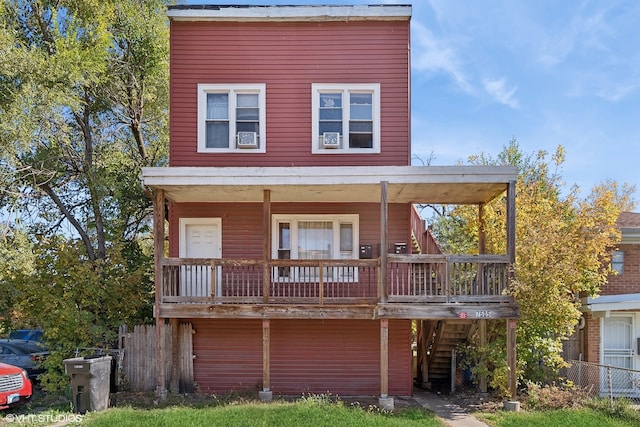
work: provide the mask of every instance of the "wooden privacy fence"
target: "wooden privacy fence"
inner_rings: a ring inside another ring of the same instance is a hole
[[[156,350],[156,325],[142,325],[134,326],[133,331],[128,331],[127,325],[119,327],[119,340],[120,350],[123,350],[122,372],[124,379],[120,381],[121,386],[131,391],[155,391],[157,387],[156,379],[156,367],[157,363]],[[173,326],[169,324],[163,325],[165,342],[165,372],[167,372],[165,388],[174,392],[192,392],[194,388],[193,365],[193,345],[192,336],[194,332],[191,323],[179,323],[177,334],[177,349],[173,349]],[[175,357],[177,363],[172,363]]]

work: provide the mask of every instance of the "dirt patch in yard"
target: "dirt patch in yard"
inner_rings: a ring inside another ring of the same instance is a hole
[[[176,406],[205,407],[236,403],[254,402],[259,400],[257,391],[250,390],[244,392],[217,395],[200,393],[184,394],[168,394],[166,400],[161,400],[152,392],[144,393],[124,392],[112,393],[110,406],[115,407],[129,406],[140,408],[152,408]],[[502,408],[503,400],[489,395],[471,391],[464,391],[449,395],[439,394],[442,399],[458,405],[468,412],[493,412]],[[378,396],[368,396],[348,397],[329,395],[318,395],[312,394],[300,396],[283,396],[274,394],[273,401],[283,401],[292,402],[307,399],[316,399],[330,401],[340,401],[347,405],[359,406],[365,409],[369,410],[378,408]],[[395,411],[411,408],[421,408],[422,406],[414,397],[402,397],[394,396]],[[423,390],[415,392],[425,393]]]

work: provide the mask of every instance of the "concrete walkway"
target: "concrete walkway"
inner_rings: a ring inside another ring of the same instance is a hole
[[[463,408],[456,404],[447,401],[435,393],[426,391],[414,391],[413,399],[426,408],[431,410],[449,426],[454,427],[489,427],[484,423],[477,419],[471,414],[466,412]]]

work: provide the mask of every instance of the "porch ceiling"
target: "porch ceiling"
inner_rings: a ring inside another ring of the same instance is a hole
[[[506,190],[508,182],[517,180],[517,168],[509,166],[356,166],[350,167],[187,167],[143,168],[141,177],[143,186],[165,190],[165,198],[175,202],[263,202],[263,190],[270,190],[271,202],[380,202],[381,182],[386,181],[388,185],[387,197],[389,203],[475,204],[489,201]]]

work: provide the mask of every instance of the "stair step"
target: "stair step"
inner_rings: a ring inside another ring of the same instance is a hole
[[[471,319],[466,321],[455,321],[451,322],[447,321],[443,322],[442,327],[442,334],[439,339],[437,347],[432,350],[433,352],[429,366],[429,381],[435,384],[446,384],[450,381],[451,371],[451,366],[452,350],[456,348],[459,343],[466,340],[473,324]]]

